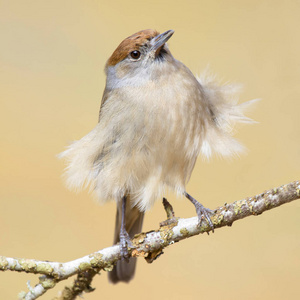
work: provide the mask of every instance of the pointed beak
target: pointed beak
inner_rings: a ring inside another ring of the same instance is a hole
[[[168,40],[169,40],[174,33],[174,30],[169,30],[161,34],[152,39],[151,43],[152,45],[151,50],[156,52],[160,52],[156,50],[160,49]]]

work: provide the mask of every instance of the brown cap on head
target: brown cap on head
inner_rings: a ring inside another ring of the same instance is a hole
[[[116,49],[108,60],[106,66],[113,66],[115,65],[124,59],[130,52],[135,50],[139,50],[140,46],[144,44],[145,44],[145,42],[150,40],[159,34],[160,33],[155,30],[151,29],[147,29],[138,32],[128,37],[124,40],[121,43]]]

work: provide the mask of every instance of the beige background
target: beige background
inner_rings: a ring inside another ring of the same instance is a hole
[[[1,150],[0,187],[0,255],[23,257],[65,262],[110,245],[112,241],[115,207],[114,203],[99,207],[86,192],[75,194],[66,190],[60,178],[64,164],[55,157],[71,141],[88,133],[97,122],[99,105],[105,82],[103,69],[106,60],[122,39],[141,29],[154,28],[162,32],[169,29],[176,30],[169,44],[174,56],[185,63],[196,74],[208,65],[221,79],[244,83],[245,87],[241,99],[263,98],[251,115],[260,124],[240,127],[237,136],[248,148],[248,153],[230,162],[214,158],[210,163],[198,161],[187,190],[210,209],[294,180],[299,179],[300,147],[299,137],[300,87],[300,5],[299,1],[116,1],[4,1],[0,0],[0,135]],[[151,265],[140,259],[135,279],[129,284],[109,285],[105,271],[93,281],[96,292],[85,296],[85,299],[154,299],[297,299],[300,295],[300,202],[294,202],[256,217],[252,217],[236,223],[232,227],[218,230],[214,234],[195,237],[172,246],[165,250],[165,254]],[[28,278],[34,286],[38,277],[6,271],[0,274],[0,299],[15,299],[18,292],[25,289]],[[144,230],[156,229],[165,216],[161,203],[157,202],[154,208],[147,213]],[[185,200],[171,199],[177,216],[188,217],[196,215],[192,205]],[[65,283],[46,294],[44,299],[51,299]]]

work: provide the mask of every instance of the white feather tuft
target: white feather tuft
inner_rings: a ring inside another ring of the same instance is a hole
[[[67,160],[67,166],[64,175],[67,187],[72,190],[76,190],[77,191],[88,186],[92,189],[94,188],[94,178],[96,177],[94,173],[97,172],[94,165],[94,162],[99,152],[103,146],[101,141],[102,140],[98,138],[99,134],[99,126],[96,126],[92,131],[81,139],[70,144],[65,151],[59,154],[58,158]]]
[[[259,99],[255,99],[238,105],[239,92],[240,94],[242,88],[241,85],[235,84],[222,84],[212,75],[205,71],[202,75],[197,78],[197,79],[202,87],[204,96],[211,110],[210,117],[206,119],[205,128],[205,135],[202,142],[201,153],[204,158],[208,158],[213,154],[220,155],[226,157],[237,155],[245,150],[244,146],[232,137],[234,132],[234,128],[237,123],[254,123],[255,121],[245,116],[244,112],[249,110]]]

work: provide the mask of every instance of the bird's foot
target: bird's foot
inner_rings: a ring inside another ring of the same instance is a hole
[[[205,220],[207,221],[212,231],[213,233],[214,231],[214,227],[212,222],[210,218],[210,214],[211,216],[214,212],[214,211],[204,207],[204,206],[191,196],[187,193],[185,193],[185,196],[194,204],[198,218],[198,226],[200,226],[204,219]]]
[[[204,207],[201,203],[197,202],[195,205],[196,210],[198,218],[198,226],[201,226],[202,221],[205,219],[206,219],[208,223],[212,230],[213,233],[214,231],[214,227],[212,222],[209,216],[213,214],[213,211],[209,209]]]
[[[129,246],[129,248],[133,247],[133,245],[129,236],[129,235],[126,230],[121,230],[120,235],[120,251],[121,259],[124,260],[128,261],[130,256],[128,249]]]

